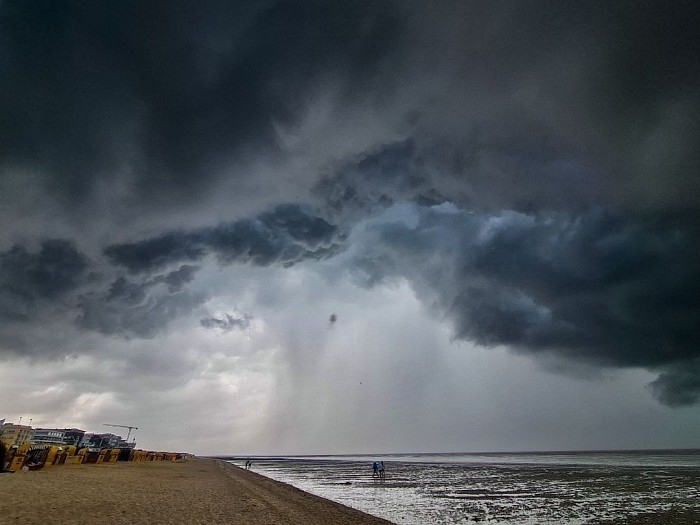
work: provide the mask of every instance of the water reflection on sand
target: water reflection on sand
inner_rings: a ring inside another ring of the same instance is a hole
[[[520,524],[550,523],[575,524],[629,523],[700,523],[700,451],[671,452],[505,454],[406,454],[381,456],[388,468],[385,482],[373,477],[371,465],[375,458],[368,456],[329,456],[282,458],[255,458],[254,470],[307,491],[398,523],[411,525],[469,523]]]

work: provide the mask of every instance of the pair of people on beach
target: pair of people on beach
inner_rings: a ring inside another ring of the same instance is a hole
[[[373,478],[378,476],[381,480],[385,479],[385,469],[383,461],[378,461],[380,462],[375,461],[373,464]]]
[[[252,465],[252,461],[251,460],[247,460],[245,464],[245,468],[246,470],[250,469]]]

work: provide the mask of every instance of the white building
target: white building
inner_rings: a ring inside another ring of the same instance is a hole
[[[32,442],[36,444],[55,445],[59,446],[64,445],[65,433],[64,429],[46,428],[38,428],[33,431]]]

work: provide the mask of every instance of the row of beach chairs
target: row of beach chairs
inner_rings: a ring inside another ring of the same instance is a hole
[[[84,448],[78,449],[74,446],[59,446],[39,445],[26,443],[17,447],[13,447],[8,450],[5,458],[3,467],[7,470],[14,472],[21,470],[37,470],[67,464],[111,464],[120,461],[146,462],[151,461],[175,461],[187,459],[191,454],[183,453],[159,452],[125,448]]]

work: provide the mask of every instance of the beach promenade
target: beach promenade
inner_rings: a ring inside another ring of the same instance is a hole
[[[0,475],[0,524],[155,524],[159,523],[178,524],[334,524],[377,525],[389,522],[324,499],[217,460],[196,458],[183,462],[154,462],[93,465],[69,465],[32,472],[21,472]]]

